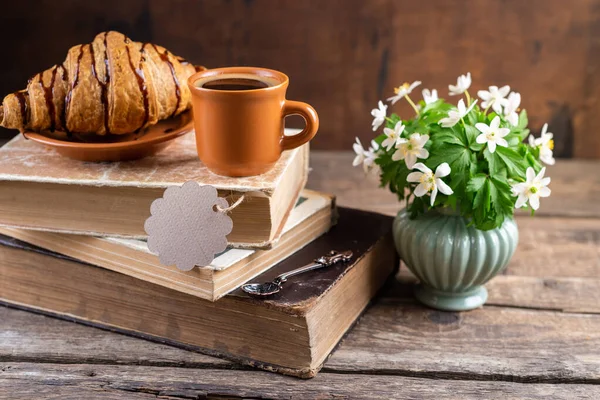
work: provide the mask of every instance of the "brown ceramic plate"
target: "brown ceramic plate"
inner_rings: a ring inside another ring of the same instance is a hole
[[[137,159],[152,155],[166,148],[173,140],[193,130],[193,119],[191,111],[187,111],[171,119],[164,120],[138,133],[102,136],[91,134],[73,134],[69,136],[63,132],[45,132],[39,133],[26,131],[23,133],[26,138],[52,148],[62,155],[76,160],[92,162],[119,161],[124,161]]]

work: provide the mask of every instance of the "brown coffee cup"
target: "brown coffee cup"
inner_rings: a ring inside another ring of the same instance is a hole
[[[231,67],[201,71],[191,76],[187,81],[192,97],[196,143],[199,158],[210,170],[217,174],[235,177],[257,175],[268,171],[280,158],[282,151],[293,149],[304,144],[313,138],[317,132],[319,125],[317,113],[310,105],[301,102],[286,100],[285,95],[290,80],[286,75],[278,71],[253,67]],[[297,114],[304,118],[306,126],[300,133],[292,136],[284,136],[284,117]]]

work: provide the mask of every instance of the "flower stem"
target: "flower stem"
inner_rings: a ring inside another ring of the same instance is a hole
[[[489,110],[492,105],[492,103],[490,103],[486,109],[485,107],[484,113],[483,111],[484,115],[487,115],[488,110]]]
[[[386,116],[385,118],[388,122],[393,123],[394,121],[390,118]]]
[[[471,102],[471,98],[467,90],[465,90],[465,95],[467,99],[467,109],[470,106]]]
[[[405,98],[415,111],[417,116],[418,114],[419,116],[419,110],[415,104],[410,98],[408,95],[404,95]]]

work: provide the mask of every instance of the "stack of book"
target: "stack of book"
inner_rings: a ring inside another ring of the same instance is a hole
[[[197,158],[193,135],[185,135],[162,153],[138,161],[109,163],[84,163],[68,159],[17,136],[0,150],[0,301],[6,304],[220,356],[269,370],[302,377],[314,376],[328,356],[396,267],[397,263],[390,235],[391,219],[381,215],[336,207],[333,196],[304,189],[308,173],[308,145],[285,152],[275,167],[266,174],[245,178],[227,178],[210,173]],[[157,256],[149,251],[145,241],[144,222],[150,215],[150,205],[168,186],[179,185],[190,180],[213,186],[232,203],[243,195],[245,199],[230,214],[234,227],[228,238],[230,248],[215,257],[211,264],[184,271],[160,263]],[[291,278],[281,292],[264,299],[252,298],[238,288],[248,281],[264,282],[308,263],[332,250],[352,250],[353,260]]]

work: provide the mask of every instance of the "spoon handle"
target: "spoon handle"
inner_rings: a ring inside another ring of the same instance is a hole
[[[342,261],[348,261],[352,256],[352,252],[350,251],[341,252],[331,251],[327,256],[323,256],[318,258],[311,263],[304,266],[288,272],[281,274],[273,280],[278,284],[280,284],[287,281],[288,278],[310,271],[330,266]]]
[[[309,264],[291,271],[282,274],[278,276],[274,279],[274,282],[281,283],[286,282],[288,278],[310,271],[326,267],[327,265],[315,262]]]

